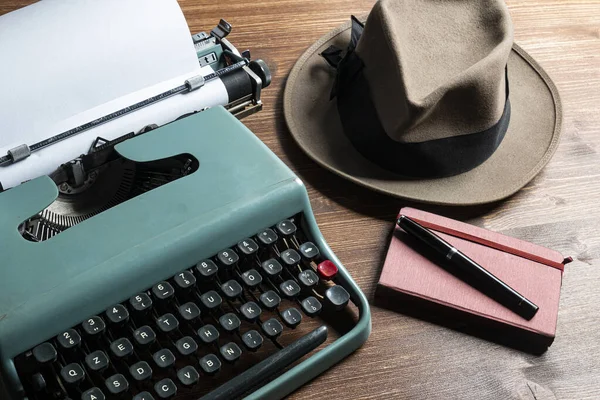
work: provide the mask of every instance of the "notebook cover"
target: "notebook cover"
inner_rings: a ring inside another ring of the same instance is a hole
[[[509,339],[516,339],[520,348],[534,352],[542,351],[552,343],[556,328],[561,282],[565,259],[560,253],[537,245],[433,214],[410,208],[403,208],[400,212],[427,227],[536,304],[540,309],[529,322],[460,280],[429,259],[426,251],[400,228],[395,228],[384,264],[377,291],[377,297],[380,304],[385,306],[386,300],[401,296],[404,302],[392,300],[389,304],[407,304],[406,300],[411,300],[411,314],[418,316],[430,316],[434,320],[483,337],[497,335],[506,340],[505,344],[512,345]],[[417,312],[421,309],[429,311],[421,315]],[[432,308],[442,312],[431,314]],[[413,309],[415,304],[421,307]]]

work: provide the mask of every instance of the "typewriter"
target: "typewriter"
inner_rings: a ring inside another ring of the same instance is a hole
[[[110,140],[97,138],[86,153],[60,165],[56,170],[0,192],[0,398],[12,400],[195,399],[281,399],[349,355],[366,341],[371,330],[370,313],[366,298],[320,234],[303,183],[238,119],[261,109],[260,90],[270,82],[268,67],[262,62],[253,62],[224,38],[230,27],[224,20],[210,33],[193,36],[199,62],[212,63],[216,76],[224,82],[230,101],[218,106],[204,107],[160,126],[152,125]],[[36,147],[28,146],[0,158],[0,162],[19,163]],[[187,91],[202,82],[186,82]]]

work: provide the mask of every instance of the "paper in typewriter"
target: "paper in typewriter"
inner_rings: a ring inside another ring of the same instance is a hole
[[[30,145],[180,85],[189,77],[213,72],[210,67],[200,68],[187,24],[176,0],[56,0],[40,2],[0,17],[0,154],[5,156],[8,150],[22,144]],[[0,167],[0,181],[5,189],[54,171],[59,165],[86,153],[97,137],[111,140],[151,124],[163,125],[186,113],[229,102],[226,90],[221,80],[213,80],[200,89],[189,94],[177,95],[33,153],[30,157],[13,165]]]

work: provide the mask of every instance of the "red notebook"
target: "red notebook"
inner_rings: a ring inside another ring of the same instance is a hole
[[[376,300],[380,305],[393,307],[419,317],[428,319],[472,334],[535,353],[543,352],[552,342],[555,335],[563,268],[570,259],[566,259],[558,252],[527,242],[413,208],[402,208],[400,212],[430,229],[537,305],[540,309],[531,320],[527,321],[457,278],[431,261],[407,234],[397,227],[392,237],[378,286]]]

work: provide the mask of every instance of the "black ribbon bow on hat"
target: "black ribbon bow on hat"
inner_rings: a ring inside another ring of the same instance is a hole
[[[338,88],[339,82],[350,82],[363,67],[363,63],[355,53],[356,46],[363,32],[364,26],[355,16],[351,16],[352,29],[351,30],[351,37],[345,55],[342,56],[344,50],[332,45],[322,52],[321,55],[327,62],[332,67],[337,69],[336,77],[330,95],[330,99],[336,98],[339,89],[343,90],[343,86]]]

